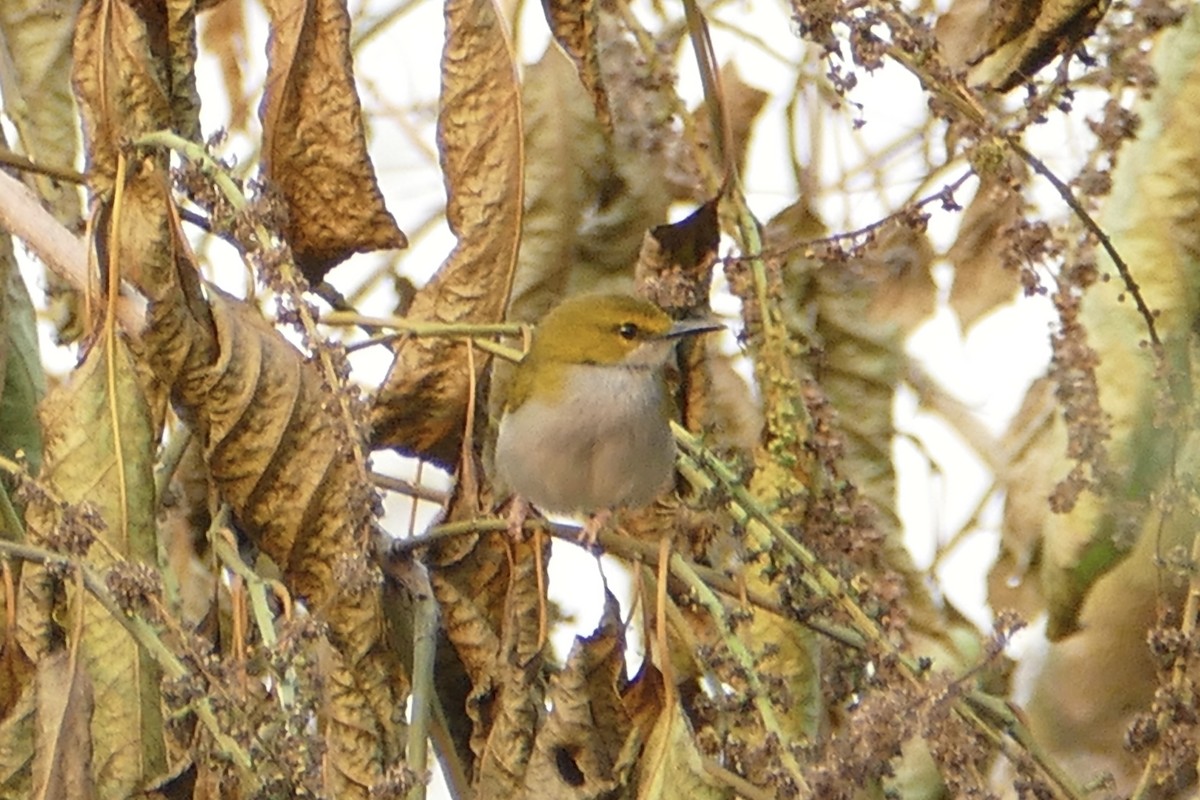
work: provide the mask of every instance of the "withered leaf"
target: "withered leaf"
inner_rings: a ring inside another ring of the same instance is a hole
[[[311,283],[319,283],[330,269],[353,253],[406,246],[407,240],[386,208],[367,150],[360,103],[354,83],[349,36],[350,21],[344,0],[270,0],[265,3],[271,22],[268,75],[260,111],[263,127],[263,173],[281,195],[289,213],[285,235],[300,269]]]
[[[974,59],[968,77],[971,84],[1003,92],[1011,90],[1058,56],[1069,53],[1093,31],[1108,8],[1110,0],[1021,0],[1021,2],[990,4],[989,30],[986,50]]]
[[[79,367],[42,402],[41,414],[46,443],[44,477],[59,498],[69,503],[87,502],[103,522],[103,529],[96,533],[107,545],[90,547],[86,558],[96,568],[106,568],[114,562],[113,552],[134,563],[157,564],[153,464],[158,433],[131,358],[120,337],[113,339],[110,353],[103,340],[92,347]],[[158,667],[149,655],[140,649],[108,611],[79,587],[71,586],[68,595],[83,606],[82,640],[72,642],[93,686],[96,705],[91,722],[91,744],[101,768],[94,775],[102,794],[126,794],[166,766]],[[37,509],[29,511],[30,534],[43,542],[63,521],[59,509]]]
[[[66,798],[85,800],[97,796],[92,774],[92,737],[89,728],[94,707],[91,680],[77,657],[73,657],[65,648],[41,658],[37,668],[37,747],[34,760],[32,796]]]
[[[1039,577],[1043,532],[1051,512],[1048,500],[1057,476],[1053,473],[1064,443],[1053,433],[1052,422],[1057,410],[1053,394],[1054,384],[1046,377],[1033,382],[1003,439],[1003,450],[1009,460],[1002,477],[1006,492],[999,553],[988,574],[988,601],[994,611],[1015,610],[1026,619],[1034,619],[1044,608]]]
[[[606,132],[611,133],[613,125],[607,94],[600,69],[597,30],[599,24],[597,3],[593,0],[544,0],[543,7],[551,30],[555,38],[575,64],[580,80],[592,98],[596,118]]]
[[[719,196],[703,204],[687,218],[675,223],[656,226],[645,235],[636,270],[636,278],[648,297],[670,313],[678,314],[706,308],[713,266],[716,261],[719,243],[720,227],[718,215]]]
[[[588,637],[577,637],[564,668],[551,681],[546,698],[552,709],[537,734],[524,785],[526,798],[550,798],[592,797],[616,790],[623,782],[624,776],[617,774],[618,759],[633,724],[621,698],[625,676],[625,639],[619,604],[613,595],[606,591],[603,613],[594,632]]]
[[[938,16],[934,29],[940,49],[948,64],[955,69],[965,69],[969,62],[979,54],[981,42],[986,41],[989,6],[993,4],[987,0],[954,0],[946,11]]]
[[[730,62],[721,68],[719,75],[724,112],[723,117],[728,128],[728,143],[732,148],[733,163],[740,173],[743,169],[753,128],[770,95],[764,91],[747,83],[742,77],[734,62]],[[705,200],[705,189],[698,160],[702,158],[711,160],[712,156],[708,154],[714,145],[711,118],[708,107],[702,103],[691,112],[695,133],[695,150],[682,141],[676,142],[668,176],[676,199],[698,201]]]
[[[610,150],[588,98],[562,51],[551,43],[539,61],[525,68],[522,89],[525,155],[525,209],[522,218],[521,244],[508,313],[510,319],[534,323],[565,294],[582,252],[591,245],[580,241],[580,227],[604,186]],[[631,261],[637,250],[626,255],[625,262]]]
[[[212,478],[249,538],[281,567],[289,590],[303,598],[328,627],[330,641],[336,649],[326,663],[324,717],[328,725],[330,779],[341,797],[365,796],[385,762],[397,756],[400,745],[394,709],[404,702],[403,670],[396,653],[387,648],[381,634],[380,588],[365,557],[373,509],[372,498],[360,481],[361,472],[350,452],[352,431],[347,431],[318,369],[249,305],[210,287],[211,331],[198,321],[160,310],[150,329],[166,339],[194,338],[174,383],[173,397],[182,416],[189,419],[200,440]],[[339,579],[337,569],[353,570]]]
[[[957,238],[946,256],[956,270],[949,302],[958,317],[964,334],[983,316],[1005,301],[1012,299],[1020,283],[1016,270],[1004,268],[1003,253],[1006,245],[1002,232],[1017,219],[1022,205],[1021,195],[1005,185],[985,180],[963,215]]]
[[[696,738],[678,700],[663,709],[647,741],[640,763],[637,798],[668,800],[716,800],[728,797],[729,793],[724,787],[708,777],[703,767],[703,757],[697,746]]]
[[[7,797],[26,797],[30,795],[34,754],[37,746],[36,737],[37,691],[35,676],[35,664],[24,655],[23,648],[18,647],[14,639],[10,637],[4,657],[5,680],[10,680],[11,702],[7,702],[0,720],[0,794]],[[24,667],[15,667],[16,662],[20,662]],[[7,654],[9,650],[16,651],[11,655]]]
[[[220,3],[206,14],[200,33],[205,50],[214,55],[218,62],[224,89],[224,95],[230,103],[230,114],[227,123],[230,130],[246,130],[250,112],[250,103],[245,86],[243,67],[248,60],[245,9],[245,2],[237,1]]]
[[[77,118],[70,87],[71,45],[75,24],[74,13],[78,3],[73,0],[9,0],[0,4],[0,41],[5,42],[5,59],[11,59],[11,72],[5,86],[4,111],[15,127],[24,151],[39,163],[61,167],[73,165],[78,151]],[[79,192],[74,186],[60,184],[44,176],[32,176],[39,194],[49,205],[58,219],[69,225],[78,219],[80,211]]]
[[[146,133],[172,127],[173,121],[169,77],[158,54],[168,51],[164,19],[159,6],[122,0],[84,0],[78,13],[74,44],[74,84],[82,118],[92,191],[103,196],[111,191],[116,172],[118,152],[123,143]]]
[[[484,323],[502,321],[510,294],[519,245],[523,197],[523,150],[520,99],[513,51],[505,23],[493,0],[456,0],[446,5],[446,39],[442,61],[442,98],[437,135],[448,194],[447,220],[458,241],[453,251],[430,282],[416,296],[408,314],[415,319],[451,323]],[[471,387],[481,380],[488,361],[480,351],[474,354],[474,375],[469,367],[471,356],[464,342],[443,338],[404,339],[397,347],[395,361],[377,397],[372,418],[378,443],[444,464],[453,464],[459,455]]]

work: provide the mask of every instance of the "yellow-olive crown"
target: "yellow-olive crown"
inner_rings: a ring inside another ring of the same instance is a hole
[[[664,339],[672,329],[672,320],[666,313],[650,302],[624,294],[590,294],[567,298],[548,313],[537,326],[527,358],[534,361],[585,364],[617,364],[624,361],[645,342]]]
[[[569,368],[578,365],[591,365],[648,370],[653,380],[663,380],[662,369],[670,355],[675,340],[680,337],[718,329],[720,325],[704,320],[674,322],[665,312],[649,302],[624,294],[592,294],[573,297],[563,301],[544,317],[535,331],[529,352],[517,366],[506,400],[506,412],[518,409],[535,394],[547,403],[562,397]]]

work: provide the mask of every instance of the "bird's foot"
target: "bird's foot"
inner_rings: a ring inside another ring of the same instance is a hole
[[[598,537],[608,524],[614,514],[610,508],[589,515],[579,536],[578,541],[589,549],[594,549],[597,544]]]
[[[524,542],[524,525],[530,515],[531,507],[527,500],[516,494],[512,499],[507,516],[507,533],[514,542]]]

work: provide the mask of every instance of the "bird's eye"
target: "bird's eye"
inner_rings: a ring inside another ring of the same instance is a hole
[[[617,331],[620,336],[627,340],[633,340],[639,335],[639,328],[635,323],[629,322],[625,322],[618,327]]]

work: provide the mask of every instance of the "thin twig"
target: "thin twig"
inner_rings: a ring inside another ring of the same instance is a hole
[[[0,147],[0,166],[9,167],[21,171],[44,175],[51,178],[75,184],[84,185],[88,180],[87,176],[72,169],[59,167],[38,163],[7,148]]]

